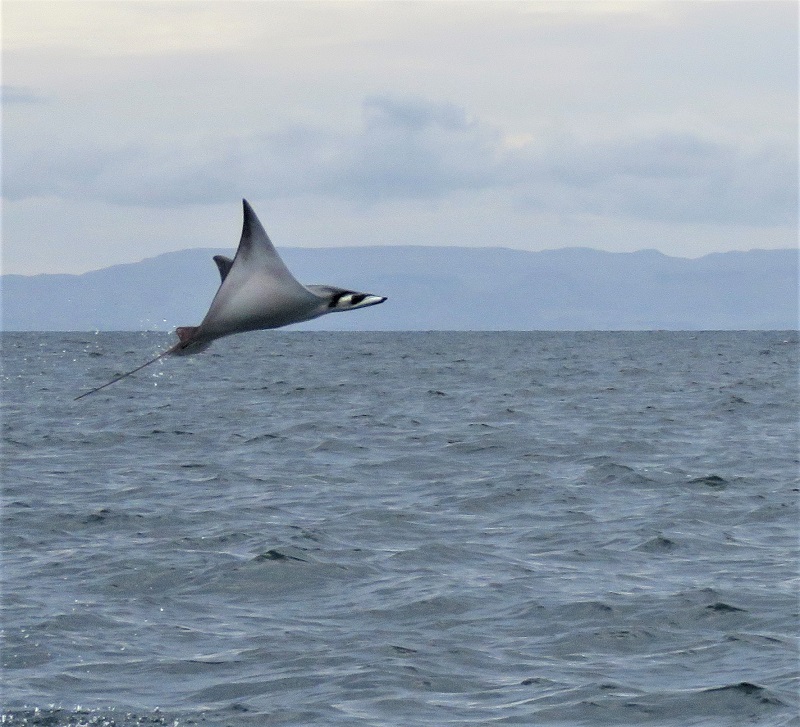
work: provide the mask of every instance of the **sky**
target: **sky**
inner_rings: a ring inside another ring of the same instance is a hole
[[[241,197],[251,201],[276,246],[446,245],[491,246],[538,250],[580,246],[622,252],[653,248],[672,256],[696,257],[720,251],[794,247],[798,242],[798,3],[697,0],[416,2],[113,0],[97,2],[4,0],[2,4],[2,267],[4,274],[78,273],[191,247],[236,248],[241,228]]]

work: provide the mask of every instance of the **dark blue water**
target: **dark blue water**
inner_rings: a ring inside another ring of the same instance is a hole
[[[798,342],[796,332],[649,333],[352,333],[267,332],[225,339],[195,358],[165,360],[80,402],[72,397],[144,361],[170,343],[164,334],[6,334],[3,338],[3,724],[56,725],[705,725],[798,725]]]

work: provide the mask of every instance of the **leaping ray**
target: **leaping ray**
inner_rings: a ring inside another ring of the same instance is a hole
[[[169,355],[189,355],[203,351],[215,340],[232,334],[255,330],[276,328],[313,319],[328,313],[364,308],[384,302],[386,297],[329,286],[314,285],[306,286],[297,281],[283,262],[249,203],[243,199],[244,218],[242,234],[234,260],[221,255],[213,256],[221,277],[221,283],[204,318],[198,326],[177,327],[178,343],[144,364],[76,397],[76,401],[106,387]]]

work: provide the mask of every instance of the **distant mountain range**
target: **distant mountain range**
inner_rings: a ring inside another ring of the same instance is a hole
[[[302,282],[331,284],[389,296],[386,304],[342,315],[331,315],[300,325],[314,330],[608,330],[797,329],[798,323],[798,249],[718,253],[695,259],[670,257],[650,249],[632,253],[610,253],[581,247],[538,252],[492,248],[398,246],[394,247],[281,248],[285,262]],[[169,330],[178,325],[197,325],[220,283],[212,254],[233,254],[233,250],[191,249],[77,275],[49,274],[30,276],[2,275],[3,329],[8,331],[125,330]]]

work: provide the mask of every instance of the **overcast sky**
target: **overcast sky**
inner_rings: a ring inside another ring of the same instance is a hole
[[[277,246],[408,245],[506,246],[534,250],[580,245],[621,252],[653,247],[669,255],[695,257],[717,251],[795,246],[797,221],[797,67],[798,5],[794,2],[265,2],[126,1],[106,2],[3,0],[3,273],[81,272],[188,247],[236,247],[241,227],[241,197],[250,200]]]

